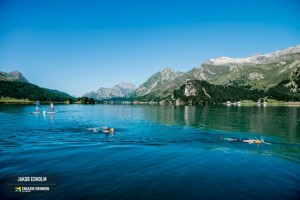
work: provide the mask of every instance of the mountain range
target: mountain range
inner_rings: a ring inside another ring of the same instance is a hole
[[[83,96],[87,97],[101,100],[102,99],[106,99],[118,97],[126,97],[132,93],[133,91],[137,89],[135,85],[131,83],[126,82],[122,82],[122,83],[115,85],[110,88],[108,88],[100,87],[97,91],[93,91],[85,94]]]
[[[263,91],[266,93],[284,100],[283,95],[291,95],[294,97],[288,99],[298,99],[300,92],[300,45],[296,46],[266,54],[257,54],[244,58],[233,58],[227,57],[211,58],[196,68],[194,68],[187,72],[178,72],[168,67],[159,72],[155,73],[137,88],[134,84],[125,82],[115,85],[110,88],[100,87],[98,90],[87,93],[83,96],[96,99],[127,98],[134,99],[142,99],[151,101],[165,99],[174,100],[175,93],[182,97],[187,95],[183,90],[190,90],[189,94],[198,93],[203,95],[210,96],[206,91],[205,86],[213,90],[217,87],[220,92],[229,89],[212,86],[211,85],[231,86],[240,86],[252,90]],[[0,79],[1,85],[0,96],[10,96],[16,98],[28,98],[27,92],[35,94],[29,99],[49,99],[45,94],[50,95],[51,99],[61,100],[64,98],[74,98],[69,95],[60,91],[41,88],[32,84],[18,71],[14,71],[9,73],[4,72],[0,72]],[[14,94],[11,88],[13,88],[23,95]],[[39,88],[39,92],[33,91],[37,87]],[[196,80],[205,82],[190,82]],[[266,92],[271,90],[271,94]],[[27,88],[26,91],[22,88]]]
[[[212,59],[214,58],[209,59],[197,68],[194,68],[185,73],[181,72],[175,72],[172,68],[167,68],[160,72],[158,72],[153,75],[141,85],[140,85],[138,89],[132,93],[133,97],[147,96],[153,98],[164,98],[173,94],[173,91],[180,88],[180,86],[191,80],[204,80],[211,84],[220,85],[225,85],[250,86],[251,89],[258,89],[267,90],[270,88],[275,86],[284,80],[289,79],[291,80],[289,84],[294,85],[294,88],[299,88],[291,78],[300,68],[300,45],[275,52],[262,55],[258,54],[245,58],[235,58],[223,57]]]

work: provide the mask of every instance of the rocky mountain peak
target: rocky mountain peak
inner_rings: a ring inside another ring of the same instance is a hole
[[[164,86],[173,81],[177,78],[183,75],[185,73],[180,72],[176,72],[176,71],[169,67],[166,67],[165,69],[152,75],[148,80],[141,85],[139,87],[134,93],[135,95],[140,96],[145,95],[158,90],[161,90]]]
[[[124,89],[136,90],[135,89],[137,88],[136,85],[132,84],[134,83],[124,82],[122,82],[116,85],[116,86],[120,87]]]
[[[9,73],[3,72],[2,71],[0,72],[1,76],[1,80],[10,81],[14,81],[29,82],[22,74],[22,73],[16,70]]]
[[[171,67],[167,67],[163,69],[162,72],[163,73],[174,72],[176,71],[171,68]]]

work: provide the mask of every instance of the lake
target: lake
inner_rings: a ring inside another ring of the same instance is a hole
[[[18,105],[0,105],[0,199],[145,199],[300,199],[300,107],[246,106],[198,106],[120,105],[55,105],[56,114],[28,114],[36,110],[34,106]],[[243,142],[223,141],[223,137],[246,139],[264,139],[268,144],[250,144]],[[18,182],[17,177],[36,177],[47,177],[47,182]],[[49,187],[49,191],[36,191],[36,188],[30,192],[25,191],[28,186],[38,186]],[[115,134],[108,134],[102,132],[102,126],[115,127]],[[50,109],[48,105],[41,105],[41,111]],[[22,187],[22,191],[16,191],[16,187]]]

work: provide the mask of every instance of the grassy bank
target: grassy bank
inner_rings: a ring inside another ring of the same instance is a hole
[[[267,104],[270,105],[286,105],[290,106],[294,105],[296,106],[300,106],[300,102],[294,102],[290,101],[290,102],[279,101],[274,99],[267,99]]]
[[[7,97],[1,97],[0,100],[0,104],[35,104],[36,101],[32,101],[27,99],[18,99]],[[267,105],[272,106],[300,106],[300,102],[288,102],[280,101],[272,99],[268,99],[267,101]],[[251,100],[243,100],[242,102],[241,100],[241,105],[246,106],[250,106],[257,105],[257,102],[255,102]],[[70,102],[66,101],[62,102],[53,102],[55,104],[70,104]],[[79,101],[73,103],[76,104],[95,104],[93,103],[83,103]],[[49,101],[41,101],[41,104],[50,104],[51,102]]]
[[[7,97],[1,97],[0,99],[0,103],[10,103],[25,104],[32,104],[36,102],[34,101],[29,100],[27,99],[18,99]]]
[[[0,99],[0,103],[3,104],[35,104],[36,101],[34,101],[26,99],[18,99],[7,97],[1,97]],[[63,102],[53,102],[55,104],[69,104],[68,100]],[[51,102],[52,101],[40,101],[42,105],[43,104],[50,104]]]
[[[273,99],[267,99],[266,103],[268,104],[266,105],[275,106],[300,106],[300,102],[288,102],[280,101]],[[258,103],[250,100],[245,100],[240,102],[242,103],[240,104],[245,105],[255,105]]]

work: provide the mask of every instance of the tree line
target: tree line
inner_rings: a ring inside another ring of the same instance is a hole
[[[198,80],[188,81],[188,84],[191,84],[196,91],[196,96],[186,96],[185,93],[186,84],[182,85],[179,89],[173,91],[173,95],[175,99],[179,99],[184,102],[188,102],[191,101],[195,103],[223,103],[227,101],[232,101],[230,102],[245,100],[251,100],[256,101],[263,98],[268,99],[273,99],[281,101],[300,101],[300,96],[299,92],[291,92],[291,86],[287,88],[286,84],[290,81],[288,80],[283,80],[282,82],[266,91],[262,90],[255,89],[251,89],[251,86],[247,85],[246,86],[228,85],[214,85],[209,83],[205,81]]]
[[[192,102],[198,104],[223,103],[227,101],[235,102],[233,101],[250,100],[256,101],[265,96],[264,91],[255,89],[251,90],[246,87],[227,85],[214,85],[207,82],[206,81],[194,80],[187,83],[191,85],[195,91],[196,96],[186,96],[185,93],[186,84],[182,85],[179,89],[173,91],[173,95],[175,99],[179,99],[184,102]]]
[[[82,97],[78,97],[80,98],[77,98],[77,101],[76,99],[77,103],[86,104],[94,104],[97,102],[93,99],[95,98]]]

